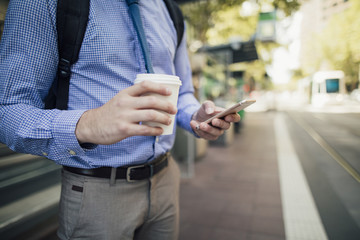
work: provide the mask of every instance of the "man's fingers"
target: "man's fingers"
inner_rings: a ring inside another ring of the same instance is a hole
[[[159,127],[151,127],[146,125],[140,124],[134,124],[130,126],[128,130],[128,134],[131,136],[159,136],[163,133],[163,129]]]
[[[149,81],[143,81],[143,82],[133,85],[133,86],[126,89],[127,90],[129,95],[134,96],[141,96],[145,94],[152,93],[156,93],[162,95],[167,96],[171,95],[171,91],[167,86]]]
[[[177,108],[173,105],[170,102],[158,97],[154,96],[142,96],[144,97],[139,97],[134,99],[134,105],[136,109],[154,109],[166,112],[170,114],[176,114],[177,110]]]
[[[201,137],[206,139],[209,140],[215,140],[221,135],[224,133],[224,130],[217,128],[205,123],[200,123],[196,121],[191,121],[190,123],[195,132]]]
[[[170,125],[172,120],[171,121],[171,117],[166,114],[166,113],[154,110],[149,109],[147,110],[140,110],[133,113],[136,115],[132,115],[130,121],[135,123],[138,122],[155,122],[160,123],[166,125]]]
[[[240,115],[237,113],[233,114],[230,114],[226,116],[224,120],[227,122],[239,122],[241,119]]]
[[[208,124],[204,123],[200,123],[200,125],[199,129],[212,135],[219,136],[223,134],[224,132],[224,130],[216,127],[214,127]]]
[[[214,113],[215,111],[215,104],[211,101],[205,101],[202,106],[206,114],[210,115]]]
[[[215,119],[213,120],[212,120],[211,124],[215,127],[219,128],[223,130],[226,130],[230,128],[231,124],[229,122],[219,119]]]

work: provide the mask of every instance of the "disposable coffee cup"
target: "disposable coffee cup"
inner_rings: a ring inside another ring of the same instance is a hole
[[[149,95],[151,95],[155,96],[160,99],[168,101],[175,106],[177,106],[178,97],[179,91],[180,86],[182,85],[180,80],[179,77],[173,75],[159,74],[138,74],[135,80],[135,84],[137,84],[143,81],[150,81],[161,84],[165,85],[171,90],[172,94],[169,96],[165,96],[157,94],[153,93],[155,94],[150,93]],[[165,125],[160,123],[154,122],[143,122],[141,123],[152,127],[160,127],[164,130],[163,131],[162,135],[168,135],[173,134],[175,118],[175,115],[173,115],[166,113],[167,115],[171,117],[172,120],[170,125]]]

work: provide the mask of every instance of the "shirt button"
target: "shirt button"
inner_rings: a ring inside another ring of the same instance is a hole
[[[72,155],[76,155],[76,152],[72,150],[69,150],[69,154]]]
[[[42,152],[43,157],[44,156],[48,156],[48,153],[44,152]]]

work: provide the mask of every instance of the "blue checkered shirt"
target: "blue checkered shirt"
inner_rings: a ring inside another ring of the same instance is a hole
[[[101,106],[122,90],[132,85],[137,74],[146,72],[144,61],[139,42],[129,14],[125,0],[91,0],[89,20],[77,63],[73,65],[70,85],[68,110],[44,110],[44,100],[56,75],[58,59],[56,23],[56,0],[38,0],[34,1],[12,0],[9,4],[0,49],[0,141],[6,144],[15,151],[45,156],[62,165],[84,168],[94,168],[102,166],[116,167],[148,161],[171,149],[174,141],[174,135],[157,137],[139,136],[131,137],[112,145],[100,145],[91,149],[82,148],[77,141],[75,134],[76,123],[84,111]],[[192,131],[189,124],[192,115],[199,107],[198,101],[194,98],[190,67],[187,54],[185,36],[178,48],[175,28],[163,0],[140,1],[140,9],[146,36],[155,73],[178,75],[182,81],[178,103],[177,124],[188,131]]]

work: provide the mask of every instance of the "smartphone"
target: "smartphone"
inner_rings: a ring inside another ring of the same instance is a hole
[[[246,99],[239,102],[225,110],[206,120],[205,123],[211,123],[212,120],[216,118],[220,118],[220,119],[225,117],[226,116],[230,114],[240,112],[238,111],[242,110],[256,102],[256,100],[252,99]]]

